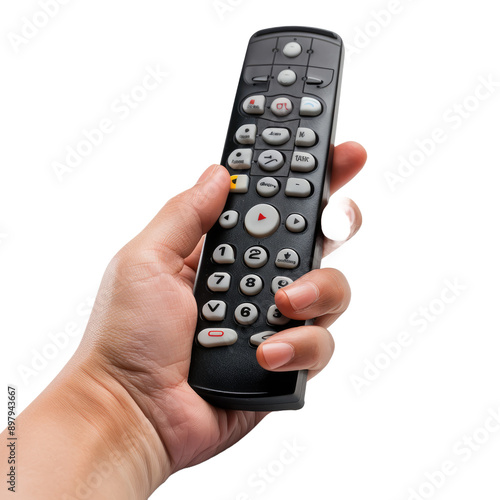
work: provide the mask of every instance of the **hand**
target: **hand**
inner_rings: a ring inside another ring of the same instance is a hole
[[[197,306],[192,292],[203,236],[217,220],[224,207],[229,188],[229,174],[222,166],[211,166],[194,187],[170,200],[142,232],[117,253],[106,270],[84,338],[75,355],[54,384],[65,385],[74,397],[63,395],[67,401],[85,400],[76,410],[85,420],[93,420],[96,412],[100,417],[94,425],[126,430],[126,434],[137,440],[128,452],[133,463],[130,476],[144,474],[135,483],[149,483],[139,488],[147,496],[173,472],[206,460],[232,445],[247,433],[266,415],[262,412],[228,411],[211,406],[196,394],[187,383],[191,351],[197,317]],[[323,369],[333,354],[334,342],[327,328],[345,311],[350,299],[350,289],[344,276],[335,269],[320,269],[311,272],[276,293],[276,305],[286,317],[303,320],[316,318],[314,325],[285,330],[276,334],[257,348],[257,359],[264,369],[279,371],[308,369],[310,378]],[[350,142],[335,148],[331,187],[332,194],[352,178],[365,165],[366,153],[360,145]],[[353,235],[360,225],[362,216],[356,206],[349,202]],[[100,399],[101,393],[106,394],[106,400]]]

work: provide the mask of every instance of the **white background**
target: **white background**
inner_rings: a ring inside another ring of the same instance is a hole
[[[0,18],[2,77],[0,81],[0,305],[2,385],[18,384],[21,408],[27,406],[64,365],[80,342],[77,334],[30,378],[20,374],[51,342],[49,335],[85,325],[88,306],[110,257],[148,222],[168,198],[191,185],[206,166],[219,161],[247,39],[258,29],[283,25],[315,26],[339,32],[348,46],[336,143],[357,139],[370,153],[366,168],[341,193],[356,200],[364,215],[364,225],[357,237],[323,262],[345,272],[354,291],[350,309],[332,328],[337,348],[331,365],[309,385],[304,410],[271,415],[248,437],[228,451],[202,465],[174,475],[152,498],[201,498],[215,500],[274,499],[332,498],[381,500],[499,498],[500,432],[487,415],[500,410],[498,348],[499,250],[498,225],[500,86],[480,90],[481,102],[473,97],[482,79],[500,82],[498,12],[491,0],[463,1],[400,0],[274,1],[222,0],[217,10],[212,0],[182,1],[69,0],[48,23],[18,47],[13,40],[41,8],[35,0],[2,3]],[[68,145],[73,147],[104,118],[110,118],[116,127],[81,163],[59,181],[52,163],[64,161]],[[141,82],[149,65],[170,73],[126,119],[112,108],[114,101]],[[397,174],[402,157],[418,165],[391,190],[386,174]],[[450,476],[433,475],[441,486],[425,485],[426,479],[446,461],[454,464]],[[301,449],[291,463],[280,464],[284,441]],[[411,343],[400,349],[391,344],[405,331]],[[437,127],[446,135],[439,145],[428,143]],[[445,292],[447,305],[440,298],[448,280],[461,290]],[[385,355],[381,344],[392,345],[394,359]],[[418,153],[417,141],[426,143],[428,154]],[[353,381],[369,376],[359,391]],[[264,470],[271,481],[255,479]],[[456,119],[465,103],[467,117]],[[431,311],[425,320],[420,307]]]

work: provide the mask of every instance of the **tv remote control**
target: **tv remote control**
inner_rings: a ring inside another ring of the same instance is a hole
[[[194,291],[199,313],[193,346],[189,380],[191,387],[208,402],[219,407],[238,410],[271,411],[303,407],[307,371],[271,372],[263,369],[256,360],[257,346],[278,331],[312,322],[297,321],[284,317],[275,305],[274,296],[278,290],[320,265],[322,254],[321,214],[329,198],[330,174],[344,51],[341,37],[329,31],[304,27],[282,27],[262,30],[251,36],[240,78],[221,162],[231,175],[230,195],[218,222],[207,234],[197,274]]]

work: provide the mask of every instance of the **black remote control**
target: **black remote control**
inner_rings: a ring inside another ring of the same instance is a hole
[[[283,316],[275,306],[274,295],[278,289],[291,283],[304,274],[320,266],[322,255],[321,215],[329,197],[330,174],[344,51],[340,37],[329,31],[304,27],[282,27],[258,31],[250,40],[237,91],[221,163],[231,174],[231,188],[225,208],[218,222],[207,235],[198,270],[194,291],[199,313],[192,354],[189,382],[193,389],[208,402],[219,407],[238,410],[266,411],[301,408],[304,402],[307,371],[271,372],[261,368],[256,359],[257,346],[279,330],[306,324]]]

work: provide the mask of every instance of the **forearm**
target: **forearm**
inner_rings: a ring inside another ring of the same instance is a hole
[[[17,419],[18,451],[17,498],[42,500],[49,499],[73,500],[82,498],[103,499],[145,499],[163,482],[168,474],[168,460],[163,446],[154,429],[124,388],[101,369],[84,362],[72,360],[50,385]],[[8,437],[4,431],[1,442],[6,444]]]

